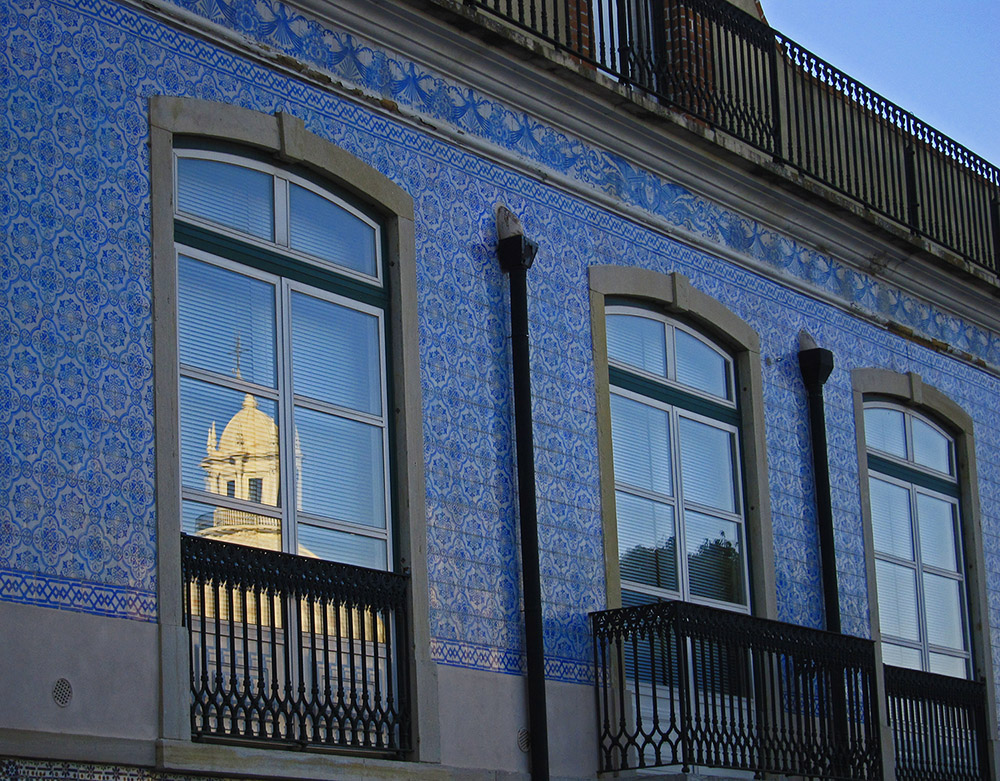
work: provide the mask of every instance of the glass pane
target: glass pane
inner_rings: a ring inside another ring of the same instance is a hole
[[[920,639],[917,617],[916,583],[914,570],[884,561],[876,561],[876,577],[881,630],[883,634],[916,641]]]
[[[681,473],[685,503],[696,503],[731,512],[736,512],[736,489],[734,477],[734,438],[731,432],[697,421],[682,417],[679,422]]]
[[[606,318],[607,329],[608,355],[610,360],[631,366],[665,378],[667,362],[666,355],[665,327],[662,322],[641,316],[612,314]]]
[[[302,511],[322,517],[382,528],[386,525],[382,431],[379,427],[297,407],[295,411],[296,471],[299,476],[296,501]]]
[[[293,293],[291,299],[291,326],[293,381],[295,393],[348,408],[381,415],[381,366],[378,320],[375,316],[353,310],[337,304],[299,293]]]
[[[238,231],[270,241],[273,241],[273,180],[270,174],[218,161],[178,157],[178,210],[195,215]]]
[[[628,590],[623,588],[621,595],[622,599],[622,607],[627,607],[651,604],[654,604],[660,601],[657,597],[644,593]],[[628,647],[626,651],[630,650]]]
[[[677,573],[677,557],[673,510],[671,506],[617,491],[616,497],[618,528],[618,542],[620,561],[621,579],[674,591],[678,590]]]
[[[917,494],[917,511],[922,560],[923,564],[958,572],[958,565],[956,542],[956,514],[957,506],[952,502],[923,494]]]
[[[275,387],[275,298],[272,284],[181,255],[178,262],[178,325],[180,362],[225,376],[238,377],[260,385]]]
[[[311,191],[294,184],[289,184],[290,209],[289,226],[291,247],[345,268],[376,276],[376,232],[371,226],[338,205]]]
[[[928,640],[931,644],[951,648],[964,650],[963,615],[961,596],[962,590],[960,581],[928,573],[923,575]]]
[[[728,361],[710,346],[693,336],[675,327],[676,373],[677,382],[721,398],[730,398]]]
[[[887,665],[918,670],[922,670],[922,662],[920,650],[910,647],[901,646],[883,642],[882,647],[883,663]]]
[[[279,500],[280,462],[276,402],[182,376],[180,384],[181,452],[182,485],[203,491],[250,501],[251,479],[260,480],[260,503],[277,507]]]
[[[745,604],[742,545],[740,537],[740,524],[694,512],[686,512],[685,518],[686,547],[690,581],[690,591],[692,595],[738,604]]]
[[[182,531],[188,534],[196,535],[226,542],[271,550],[281,550],[281,522],[278,518],[185,500],[182,504]]]
[[[387,558],[386,541],[379,539],[300,523],[298,527],[298,555],[308,557],[336,561],[347,564],[381,570],[387,570]]]
[[[906,459],[905,434],[905,425],[903,413],[897,410],[874,407],[865,409],[864,414],[865,436],[869,448],[888,453]]]
[[[913,417],[912,422],[913,448],[913,459],[918,464],[945,473],[952,474],[951,441],[940,432],[920,419]]]
[[[968,677],[967,663],[966,658],[934,653],[930,653],[929,658],[929,667],[931,672],[958,678],[964,678]]]
[[[613,453],[615,479],[618,484],[628,485],[669,496],[673,494],[672,485],[669,422],[669,413],[665,411],[612,393],[611,398]]]
[[[874,543],[874,547],[878,551],[913,560],[912,528],[909,489],[872,477],[869,482],[870,503]]]

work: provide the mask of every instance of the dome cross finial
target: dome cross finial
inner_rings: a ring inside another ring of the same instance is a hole
[[[236,332],[235,343],[233,350],[229,351],[230,354],[235,356],[235,366],[234,373],[236,377],[242,379],[241,370],[241,357],[244,350],[241,344],[241,336],[239,332]]]

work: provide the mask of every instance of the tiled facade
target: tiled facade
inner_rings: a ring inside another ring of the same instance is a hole
[[[605,605],[595,393],[587,277],[591,264],[621,264],[685,276],[748,323],[760,336],[779,619],[816,628],[824,623],[805,396],[797,367],[797,333],[804,328],[837,359],[826,393],[841,604],[845,632],[867,637],[869,621],[850,370],[865,366],[917,373],[974,417],[995,664],[1000,664],[1000,380],[1000,336],[940,311],[912,295],[723,208],[369,42],[319,23],[274,0],[178,0],[175,8],[238,35],[239,45],[224,47],[167,21],[170,5],[157,3],[159,15],[109,0],[9,0],[0,6],[0,95],[8,109],[0,115],[0,153],[6,174],[0,186],[0,496],[0,599],[147,622],[157,619],[147,98],[154,95],[188,96],[302,117],[308,130],[333,142],[392,179],[414,198],[425,453],[431,655],[437,663],[517,675],[523,671],[522,639],[506,283],[495,258],[494,207],[501,201],[518,214],[540,250],[529,277],[538,503],[548,676],[555,680],[587,684],[593,677],[587,613]],[[529,166],[567,178],[586,191],[613,196],[622,211],[655,217],[748,259],[743,266],[691,247],[527,173]],[[241,53],[265,46],[330,77],[338,88],[326,91]],[[25,762],[0,763],[3,780],[86,777]],[[449,140],[458,131],[526,162],[511,168]],[[984,367],[886,331],[889,320],[977,359]],[[147,778],[145,771],[108,771],[107,778]],[[422,132],[416,118],[446,127],[449,133]]]

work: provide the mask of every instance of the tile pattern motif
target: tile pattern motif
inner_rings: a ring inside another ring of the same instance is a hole
[[[167,773],[129,766],[115,765],[82,764],[20,759],[0,759],[0,781],[209,781],[208,777]]]
[[[0,492],[11,498],[0,506],[0,598],[151,621],[156,617],[146,97],[156,94],[191,96],[301,116],[309,127],[401,184],[415,199],[433,659],[443,663],[516,674],[523,670],[506,290],[494,256],[493,205],[503,200],[542,247],[529,279],[535,394],[539,512],[548,674],[557,680],[585,682],[591,678],[587,612],[603,607],[604,582],[587,266],[602,263],[681,272],[749,323],[761,336],[767,442],[780,618],[817,627],[823,619],[804,394],[796,365],[796,333],[803,328],[836,354],[838,366],[826,388],[844,629],[867,636],[868,617],[849,371],[858,365],[917,371],[975,417],[994,653],[1000,663],[1000,386],[994,375],[927,349],[759,275],[688,247],[345,99],[292,79],[108,0],[12,0],[0,6],[0,95],[11,109],[0,117],[0,157],[9,175],[0,187]],[[866,312],[897,321],[1000,366],[999,338],[934,310],[913,298],[740,217],[349,34],[325,28],[272,0],[178,0],[181,7],[330,72],[337,80],[448,124],[802,279]],[[48,778],[18,762],[16,778]]]

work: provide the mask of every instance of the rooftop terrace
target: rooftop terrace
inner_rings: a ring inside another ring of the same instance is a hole
[[[1000,172],[992,164],[726,0],[665,0],[649,5],[613,0],[436,0],[436,4],[500,33],[526,33],[529,39],[552,49],[579,74],[618,85],[640,101],[653,102],[681,114],[709,138],[731,149],[749,148],[765,155],[767,171],[828,198],[885,229],[896,238],[920,249],[987,287],[1000,287]]]

